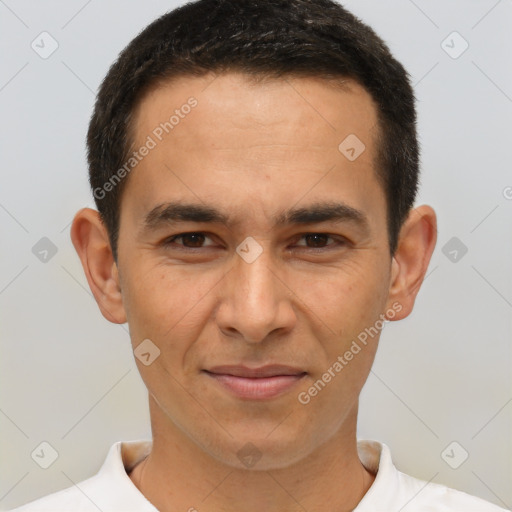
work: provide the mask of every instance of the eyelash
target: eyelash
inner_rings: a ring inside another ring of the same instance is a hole
[[[337,242],[324,247],[315,247],[299,246],[308,250],[315,252],[330,250],[336,247],[347,245],[347,240],[340,236],[330,235],[329,233],[317,232],[308,232],[301,235],[298,240],[301,240],[308,236],[318,235],[327,237]],[[191,235],[201,235],[210,238],[205,232],[188,232],[175,235],[164,240],[161,244],[165,247],[171,247],[175,240]],[[206,247],[188,247],[178,244],[177,247],[181,250],[194,251],[198,249],[203,249]]]

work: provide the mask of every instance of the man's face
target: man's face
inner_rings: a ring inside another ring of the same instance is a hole
[[[388,295],[391,277],[385,195],[374,168],[377,121],[373,100],[363,88],[350,81],[343,90],[320,80],[300,78],[252,83],[242,74],[230,73],[216,77],[182,78],[152,91],[139,105],[134,121],[136,149],[147,143],[149,135],[156,144],[131,173],[122,198],[118,265],[123,300],[134,348],[148,338],[161,352],[148,366],[136,361],[154,404],[152,423],[183,434],[218,460],[241,467],[236,453],[250,442],[262,456],[256,469],[281,468],[304,457],[335,436],[354,436],[358,397],[374,359],[378,334],[355,349],[353,343],[364,330],[376,325],[391,305]],[[282,364],[290,369],[270,368],[264,379],[251,378],[247,370]],[[223,222],[198,214],[200,207],[220,212]],[[197,205],[195,218],[186,210],[165,208],[169,205]],[[157,128],[174,114],[179,111],[169,132]],[[353,133],[365,146],[365,151],[350,138],[341,151],[338,145]],[[326,208],[315,217],[312,211],[339,204],[336,217]],[[183,107],[191,96],[198,102],[191,108]],[[317,393],[309,389],[322,378],[324,386],[317,384]],[[331,378],[322,377],[330,370]]]

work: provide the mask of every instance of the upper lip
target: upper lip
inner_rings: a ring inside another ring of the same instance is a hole
[[[253,368],[249,368],[242,365],[224,365],[216,366],[206,370],[209,373],[221,375],[229,375],[248,378],[261,378],[277,376],[297,376],[307,373],[303,370],[290,366],[275,364],[274,364]]]

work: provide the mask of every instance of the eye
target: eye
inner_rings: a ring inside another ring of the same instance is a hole
[[[326,233],[306,233],[299,237],[294,247],[299,247],[305,249],[317,250],[320,251],[333,249],[340,246],[346,245],[347,241],[342,237],[330,235]],[[165,247],[172,247],[186,249],[199,249],[215,245],[212,239],[205,232],[188,232],[171,236],[163,241],[162,244]]]
[[[309,233],[301,235],[299,240],[303,240],[307,243],[303,244],[296,244],[296,246],[309,248],[310,249],[328,249],[336,247],[336,246],[345,245],[346,240],[341,237],[335,237],[330,235],[326,233]],[[329,239],[334,240],[335,243],[328,244]]]
[[[204,243],[207,239],[212,240],[205,233],[199,232],[189,232],[175,235],[163,241],[163,246],[168,246],[175,245],[179,247],[192,249],[196,248],[200,248],[204,247]],[[176,243],[175,244],[176,240],[181,240],[182,243]],[[213,244],[208,244],[205,246],[213,245]]]

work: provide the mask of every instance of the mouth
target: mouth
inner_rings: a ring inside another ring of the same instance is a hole
[[[263,400],[277,397],[287,392],[308,374],[304,370],[282,365],[271,365],[255,368],[249,368],[239,365],[233,366],[226,365],[222,366],[217,366],[203,372],[218,383],[223,388],[239,398],[251,400]]]

